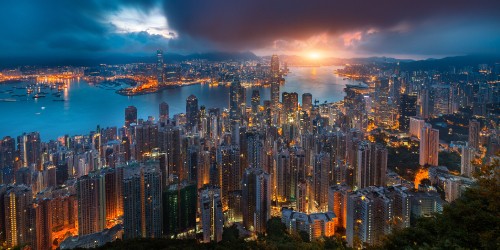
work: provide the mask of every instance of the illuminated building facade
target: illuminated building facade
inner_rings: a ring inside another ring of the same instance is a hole
[[[222,208],[222,204],[220,190],[218,187],[212,186],[206,186],[199,190],[200,213],[201,215],[201,224],[203,235],[202,242],[206,243],[213,242],[220,242],[222,239],[224,220]]]

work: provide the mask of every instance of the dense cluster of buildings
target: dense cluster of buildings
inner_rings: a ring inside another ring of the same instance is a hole
[[[463,187],[471,184],[474,167],[471,162],[479,158],[489,161],[499,149],[498,129],[489,121],[498,121],[490,104],[499,105],[499,83],[453,82],[432,78],[424,72],[400,72],[398,64],[390,70],[361,67],[346,67],[344,74],[368,74],[366,83],[346,86],[344,101],[317,105],[311,94],[280,92],[282,70],[277,56],[273,56],[264,75],[270,83],[270,100],[261,100],[259,90],[252,91],[250,106],[246,101],[247,92],[238,70],[228,70],[224,76],[230,83],[228,109],[208,108],[200,104],[193,94],[186,99],[186,113],[170,115],[168,103],[160,103],[158,118],[139,119],[137,107],[126,107],[124,127],[98,128],[87,135],[60,138],[44,143],[37,132],[26,133],[16,138],[6,137],[0,141],[0,166],[1,170],[0,201],[0,239],[7,247],[28,244],[37,249],[84,247],[93,247],[118,238],[195,238],[202,242],[220,242],[224,226],[237,223],[249,233],[265,233],[267,220],[278,215],[288,230],[306,232],[310,239],[333,236],[339,228],[344,228],[348,245],[377,244],[382,236],[397,228],[409,227],[412,219],[441,211],[444,201],[433,186],[422,184],[415,190],[412,185],[393,185],[394,173],[388,171],[388,142],[373,140],[371,136],[382,131],[419,142],[419,164],[432,169],[429,174],[431,183],[446,190],[445,200],[450,202],[458,197]],[[470,119],[468,142],[455,143],[461,152],[463,178],[453,175],[439,167],[440,131],[429,124],[429,118],[453,113],[470,106],[481,121]],[[160,58],[156,66],[158,81],[167,79]]]

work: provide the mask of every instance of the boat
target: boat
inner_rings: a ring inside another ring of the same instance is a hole
[[[42,94],[35,94],[32,98],[34,99],[43,98],[46,96]]]

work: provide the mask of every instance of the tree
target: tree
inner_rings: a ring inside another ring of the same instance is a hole
[[[494,162],[480,167],[480,171],[477,177],[477,183],[465,191],[461,197],[453,202],[449,205],[444,207],[442,214],[438,214],[433,218],[423,218],[418,221],[415,226],[394,232],[385,238],[382,245],[376,248],[385,249],[500,249],[500,164],[497,159]]]

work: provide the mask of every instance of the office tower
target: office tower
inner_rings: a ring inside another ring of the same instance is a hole
[[[240,190],[241,173],[240,162],[240,151],[237,145],[228,146],[222,145],[217,150],[217,162],[219,173],[221,173],[220,189],[221,196],[223,203],[225,209],[228,205],[228,195],[230,191]]]
[[[195,95],[191,95],[187,98],[186,103],[186,115],[187,121],[186,125],[188,130],[191,130],[198,125],[198,121],[199,117],[198,112],[199,112],[198,107],[198,100]]]
[[[307,112],[309,114],[311,113],[312,107],[312,94],[308,93],[304,93],[302,96],[302,110]]]
[[[360,247],[362,243],[366,243],[373,245],[380,243],[381,237],[392,232],[393,209],[391,200],[383,194],[383,188],[377,187],[368,187],[370,188],[361,189],[350,194],[347,199],[347,208],[346,239],[349,247]]]
[[[401,97],[399,113],[399,130],[404,131],[408,131],[410,127],[410,117],[416,116],[417,115],[416,104],[417,100],[417,96],[415,95],[403,94]]]
[[[253,90],[252,93],[251,102],[252,112],[255,116],[259,110],[258,110],[260,103],[260,94],[259,90]]]
[[[34,204],[36,232],[36,245],[35,249],[52,249],[53,242],[52,235],[52,228],[53,230],[52,221],[52,216],[53,210],[52,212],[51,199],[37,199]]]
[[[196,224],[197,198],[197,193],[196,184],[192,184],[185,182],[180,182],[182,183],[169,185],[163,193],[163,233],[169,236],[188,231],[195,228]]]
[[[156,65],[157,81],[158,85],[163,85],[164,83],[164,68],[163,59],[163,51],[161,50],[157,50],[157,60]]]
[[[313,187],[312,185],[314,201],[319,211],[324,211],[328,204],[328,189],[330,182],[329,178],[330,164],[330,153],[322,152],[315,156],[313,170]]]
[[[476,120],[470,120],[469,123],[469,135],[468,140],[469,146],[475,149],[479,149],[480,143],[480,128],[481,130],[480,124],[481,123]]]
[[[106,215],[105,180],[103,176],[96,172],[93,172],[88,175],[83,176],[78,179],[76,186],[78,201],[78,232],[80,236],[94,233],[102,231],[105,227],[106,223]]]
[[[169,119],[169,105],[165,102],[161,102],[159,106],[159,121],[163,123],[167,123]]]
[[[425,119],[429,118],[430,112],[430,101],[429,90],[427,89],[422,89],[420,93],[419,100],[419,116]]]
[[[421,133],[425,123],[425,120],[418,117],[411,117],[409,118],[410,126],[410,132],[409,130],[410,136],[415,137],[420,140],[421,138]]]
[[[433,166],[438,166],[438,161],[439,139],[439,130],[433,129],[431,125],[426,123],[422,129],[420,142],[419,157],[419,164],[423,166],[427,164]]]
[[[292,115],[298,108],[298,94],[295,92],[283,92],[282,95],[283,111],[288,115]]]
[[[243,225],[249,230],[260,233],[264,233],[266,230],[266,222],[270,219],[271,191],[270,175],[264,172],[262,168],[251,167],[246,169],[243,176],[242,185],[242,197]]]
[[[364,188],[370,186],[385,186],[386,184],[387,159],[388,151],[383,145],[379,144],[374,144],[367,141],[364,141],[359,144],[357,156],[356,181],[356,185],[360,188]]]
[[[271,62],[270,72],[271,76],[271,106],[272,110],[276,110],[279,106],[279,102],[280,82],[280,78],[279,65],[280,67],[279,61],[279,57],[276,55],[272,55]]]
[[[123,217],[124,229],[124,237],[128,239],[140,237],[145,238],[158,238],[162,236],[162,186],[161,182],[162,176],[158,165],[151,162],[145,164],[134,168],[135,172],[123,177],[123,199],[124,213]]]
[[[241,117],[241,103],[244,102],[243,97],[244,96],[241,96],[242,87],[240,83],[239,79],[234,79],[231,84],[230,87],[229,105],[230,111],[230,120],[233,121],[239,121]]]
[[[42,165],[41,158],[41,143],[40,134],[37,132],[32,132],[30,133],[25,133],[17,138],[17,143],[18,143],[17,147],[22,164],[22,166],[26,167],[30,167],[34,165],[36,170],[41,170],[41,163]]]
[[[475,157],[476,149],[473,148],[468,146],[464,146],[462,147],[461,148],[461,175],[463,175],[467,177],[472,177],[474,172],[474,168],[475,168],[472,162],[473,161]]]
[[[125,110],[125,125],[126,127],[130,127],[130,124],[135,123],[137,123],[137,108],[133,106],[128,106]]]
[[[290,233],[295,232],[295,233],[304,232],[309,236],[309,241],[323,237],[332,237],[335,233],[335,225],[337,218],[333,212],[317,213],[309,214],[295,211],[291,209],[287,208],[283,208],[281,212],[281,222],[285,225],[287,229]]]
[[[16,246],[33,243],[33,236],[34,230],[31,219],[33,215],[32,206],[32,193],[31,189],[24,185],[8,186],[4,196],[3,209],[5,213],[5,217],[1,218],[5,220],[6,243],[9,248]]]
[[[337,222],[336,227],[346,228],[347,201],[348,196],[351,191],[351,189],[347,184],[343,183],[343,184],[334,185],[329,187],[328,194],[328,211],[333,211],[338,219]]]
[[[203,233],[202,243],[216,242],[220,242],[222,239],[224,220],[222,209],[222,204],[221,199],[220,188],[213,186],[206,186],[199,190],[199,196],[201,219],[201,225]]]

